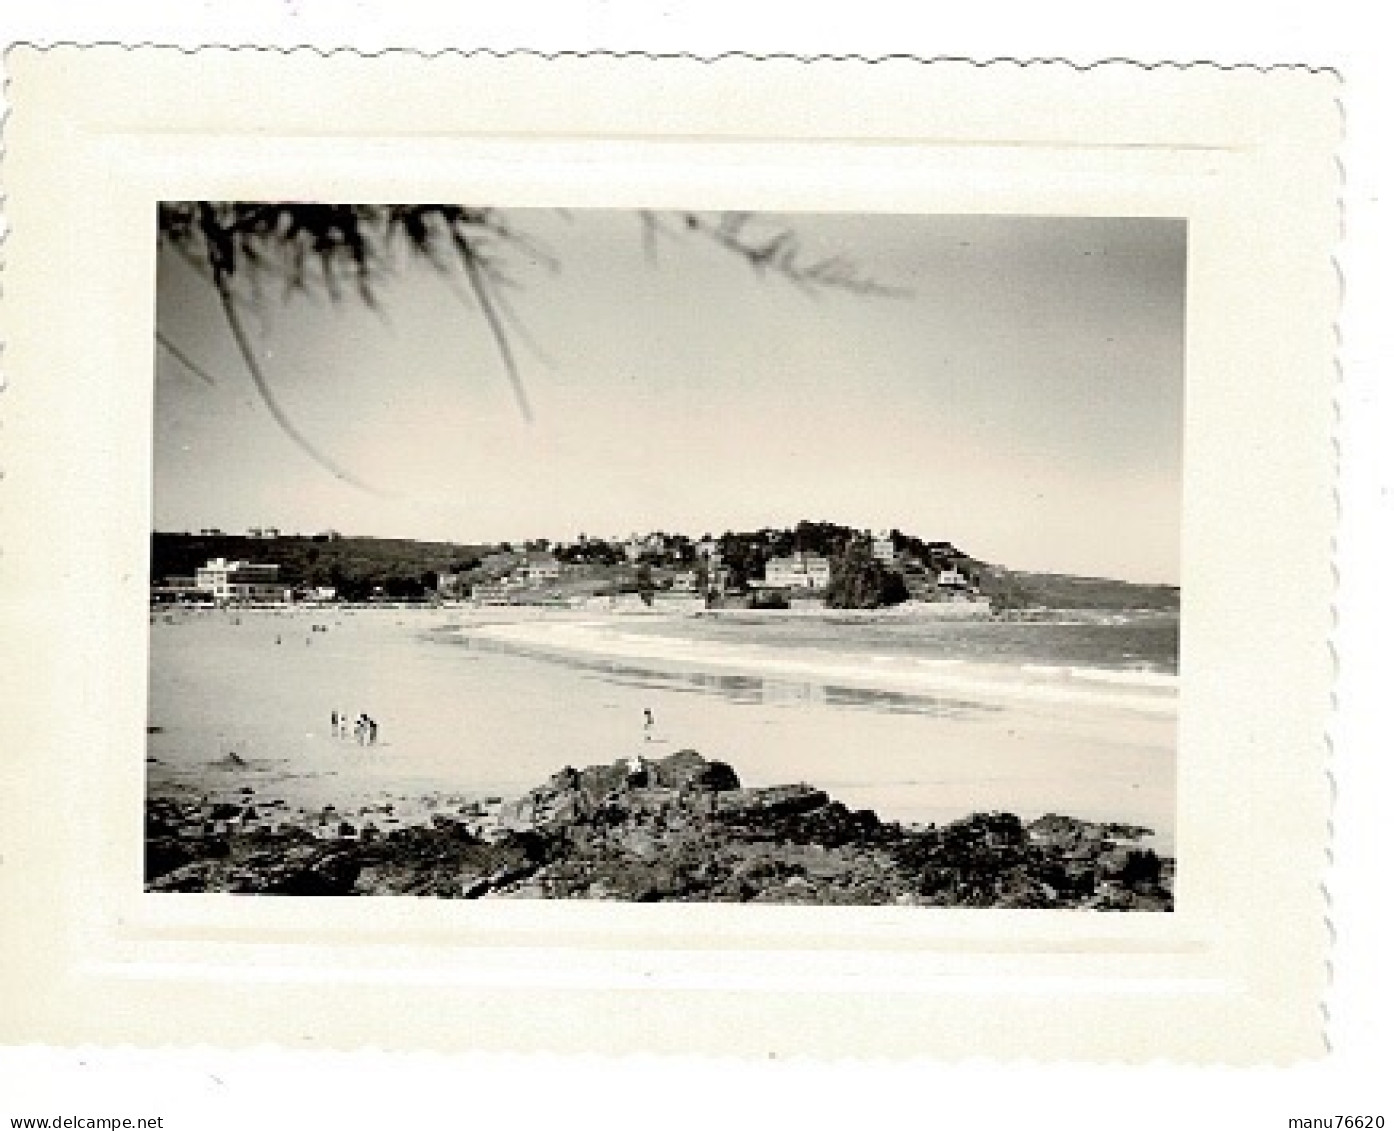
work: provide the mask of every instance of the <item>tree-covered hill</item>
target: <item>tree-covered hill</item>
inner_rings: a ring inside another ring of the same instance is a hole
[[[1031,608],[1064,609],[1177,611],[1180,605],[1179,587],[1157,584],[1141,584],[1112,579],[1031,572],[1022,572],[993,568],[982,571],[980,587],[998,609],[1024,609]]]
[[[151,580],[157,583],[172,577],[189,577],[210,559],[219,557],[280,565],[282,579],[289,585],[334,586],[346,599],[362,599],[380,585],[388,596],[412,597],[434,588],[439,574],[472,568],[493,547],[470,544],[383,538],[292,535],[270,538],[222,534],[155,533],[151,540]]]

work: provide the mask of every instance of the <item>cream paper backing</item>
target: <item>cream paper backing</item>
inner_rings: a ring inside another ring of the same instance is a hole
[[[1329,786],[1324,735],[1332,689],[1330,540],[1336,515],[1333,431],[1340,127],[1337,79],[1327,73],[1160,67],[775,60],[338,53],[70,48],[11,50],[2,176],[6,198],[0,460],[0,607],[4,630],[0,818],[0,1039],[10,1041],[583,1051],[1285,1062],[1322,1053]],[[188,199],[475,200],[510,205],[1187,217],[1189,229],[1177,906],[1174,915],[389,900],[259,900],[141,893],[156,201]]]

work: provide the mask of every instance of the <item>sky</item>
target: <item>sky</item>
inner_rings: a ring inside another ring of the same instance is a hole
[[[516,323],[510,333],[532,415],[521,413],[488,329],[462,278],[403,260],[379,289],[377,307],[264,285],[242,305],[269,384],[297,429],[369,491],[338,478],[301,450],[261,403],[209,281],[167,249],[159,257],[155,391],[154,520],[156,530],[276,528],[467,542],[625,535],[659,529],[696,535],[820,520],[950,541],[972,556],[1007,567],[1176,584],[1179,578],[1186,232],[1182,219],[832,214],[757,216],[759,231],[793,231],[808,262],[836,253],[895,295],[800,288],[697,236],[672,234],[648,255],[639,216],[629,211],[507,210],[508,221],[546,247],[548,259],[517,253],[508,264]]]

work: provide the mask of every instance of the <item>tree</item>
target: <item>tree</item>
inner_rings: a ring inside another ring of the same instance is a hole
[[[636,573],[636,587],[639,595],[645,605],[652,606],[654,599],[655,585],[651,566],[647,562],[638,566]]]
[[[316,446],[289,416],[275,394],[245,312],[265,300],[269,283],[287,291],[317,291],[337,302],[350,295],[374,308],[394,264],[404,257],[424,260],[472,301],[475,314],[485,322],[521,415],[533,416],[513,340],[524,331],[509,302],[510,266],[522,257],[556,270],[561,266],[551,252],[518,228],[506,209],[460,205],[363,205],[194,201],[161,203],[157,214],[160,241],[210,283],[256,393],[279,427],[305,454],[334,476],[367,491],[375,489]],[[844,257],[809,258],[794,231],[765,224],[755,214],[639,211],[640,231],[651,260],[656,260],[659,240],[703,239],[744,260],[759,275],[773,275],[811,292],[830,287],[862,294],[904,294],[866,276]],[[165,326],[156,325],[157,344],[184,367],[209,382],[213,379]]]
[[[828,607],[847,609],[868,609],[901,603],[909,598],[903,576],[897,572],[885,568],[874,556],[870,545],[865,538],[851,540],[834,562],[825,602]]]

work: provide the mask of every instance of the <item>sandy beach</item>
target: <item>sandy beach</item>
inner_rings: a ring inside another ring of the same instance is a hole
[[[984,810],[1010,810],[1027,819],[1050,811],[1155,828],[1158,851],[1172,850],[1175,800],[1175,679],[1166,675],[963,662],[899,654],[869,657],[772,643],[753,626],[739,644],[701,639],[690,623],[612,618],[517,610],[327,608],[159,613],[152,619],[148,783],[151,796],[215,794],[247,785],[299,808],[350,807],[395,798],[404,811],[424,796],[517,796],[567,764],[582,766],[640,752],[657,758],[686,747],[732,763],[752,786],[806,781],[891,820],[939,823]],[[370,714],[381,727],[376,747],[331,734],[330,712]],[[653,710],[656,724],[646,735],[643,710]]]

